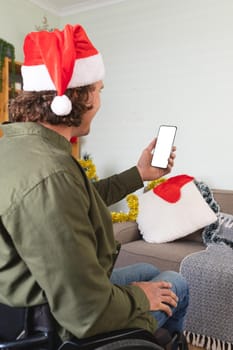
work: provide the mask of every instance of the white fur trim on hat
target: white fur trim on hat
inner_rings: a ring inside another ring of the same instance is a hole
[[[105,74],[104,66],[101,54],[99,53],[97,54],[86,58],[78,59],[75,62],[72,76],[68,85],[67,88],[79,87],[91,84],[103,79]],[[53,82],[45,65],[38,65],[30,66],[22,65],[23,89],[25,91],[35,91],[52,90],[56,90],[55,86]]]

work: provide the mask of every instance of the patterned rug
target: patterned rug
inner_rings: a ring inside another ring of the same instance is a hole
[[[222,341],[218,339],[212,338],[214,337],[209,337],[204,335],[196,334],[192,332],[188,331],[184,331],[184,334],[187,340],[188,344],[190,344],[197,347],[201,347],[206,349],[209,350],[233,350],[233,344],[228,342]]]

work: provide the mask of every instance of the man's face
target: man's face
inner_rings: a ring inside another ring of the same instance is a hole
[[[103,88],[103,81],[99,81],[94,84],[94,88],[92,92],[89,93],[89,97],[88,104],[92,105],[94,107],[93,108],[86,112],[82,117],[82,121],[80,126],[78,127],[73,127],[74,129],[74,136],[83,136],[89,134],[91,122],[99,109],[101,105],[101,100],[100,95],[101,91]]]

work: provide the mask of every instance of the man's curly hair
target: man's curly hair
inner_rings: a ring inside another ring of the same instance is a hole
[[[90,93],[95,90],[95,86],[93,84],[82,87],[67,89],[65,94],[68,96],[72,103],[72,112],[68,115],[62,116],[58,116],[52,112],[50,106],[56,94],[56,91],[49,91],[29,92],[23,91],[17,96],[10,101],[9,108],[9,118],[11,122],[46,122],[55,125],[62,124],[68,126],[80,126],[82,119],[83,114],[89,110],[93,108],[92,104],[90,100]]]

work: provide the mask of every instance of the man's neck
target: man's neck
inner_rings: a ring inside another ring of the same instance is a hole
[[[56,132],[64,137],[65,137],[69,142],[72,136],[72,127],[69,127],[65,125],[53,125],[48,123],[40,122],[40,124],[49,129],[54,130],[52,131]]]

